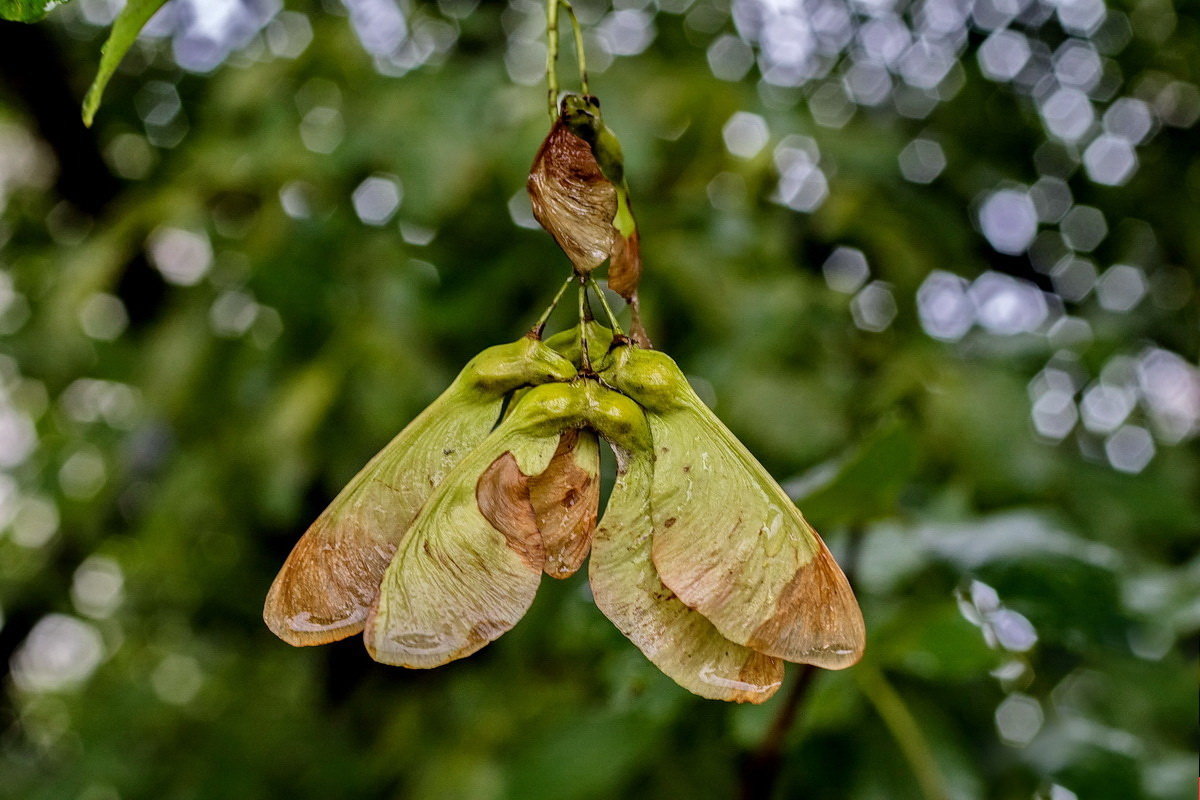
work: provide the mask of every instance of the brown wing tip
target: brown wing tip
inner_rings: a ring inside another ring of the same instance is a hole
[[[298,601],[291,571],[286,563],[270,589],[264,605],[263,620],[272,633],[289,645],[300,647],[327,644],[362,632],[367,612],[366,605],[356,604],[331,613],[330,606],[321,603],[305,605]],[[323,617],[313,609],[319,605],[325,605]]]
[[[851,666],[861,660],[865,647],[865,627],[861,611],[847,579],[822,541],[818,538],[819,549],[811,560],[799,568],[780,594],[774,615],[758,626],[745,644],[752,649],[796,663],[806,663],[826,669],[836,670]]]
[[[305,620],[306,611],[293,615],[282,614],[267,607],[263,615],[264,621],[271,632],[287,644],[296,647],[314,646],[327,644],[344,639],[362,632],[365,614],[356,620],[347,620],[344,624],[337,627],[317,627],[307,628]]]
[[[728,699],[740,703],[760,704],[771,698],[782,685],[784,673],[782,660],[755,652],[745,663],[738,678],[746,685],[737,689]]]
[[[356,542],[353,538],[321,535],[316,532],[302,536],[273,582],[264,604],[263,619],[269,629],[285,642],[294,646],[311,646],[325,644],[352,636],[363,630],[367,613],[394,549],[376,542],[366,543]]]

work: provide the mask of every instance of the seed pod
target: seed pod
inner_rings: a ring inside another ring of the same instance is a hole
[[[545,470],[557,448],[560,432],[580,421],[584,398],[580,385],[559,383],[540,386],[526,392],[502,423],[450,472],[425,504],[383,575],[376,600],[368,617],[364,638],[369,654],[379,662],[413,668],[431,668],[473,653],[511,628],[529,608],[545,567],[545,552],[530,493],[530,479]]]
[[[382,576],[398,544],[426,499],[451,468],[486,437],[497,417],[505,394],[519,386],[569,378],[576,368],[544,344],[527,337],[516,342],[489,348],[472,360],[446,390],[382,450],[344,488],[298,542],[272,584],[264,605],[264,619],[269,628],[285,641],[296,646],[327,643],[360,632]]]
[[[596,533],[589,570],[590,583],[597,606],[658,668],[686,689],[706,698],[740,702],[762,703],[778,689],[783,675],[782,662],[729,641],[704,617],[684,604],[662,583],[651,560],[651,542],[654,534],[650,498],[654,465],[650,431],[642,410],[625,397],[608,391],[609,398],[601,398],[600,413],[591,417],[617,450],[620,466],[612,494]],[[631,420],[623,429],[613,422]]]
[[[561,433],[559,446],[545,471],[531,479],[531,497],[546,553],[546,574],[556,578],[565,578],[576,572],[589,551],[599,507],[599,445],[596,435],[591,430],[571,429]],[[546,345],[571,361],[577,367],[581,366],[579,326],[575,326],[545,339]],[[587,339],[592,361],[597,362],[607,354],[612,340],[612,331],[594,321],[587,321]],[[526,389],[515,392],[510,407],[514,407]]]
[[[663,583],[686,605],[699,611],[728,639],[768,655],[831,669],[849,667],[861,657],[865,635],[862,616],[847,580],[822,541],[776,482],[696,395],[674,362],[663,353],[623,346],[615,351],[601,377],[645,407],[654,443],[655,461],[649,499],[653,526],[652,561]]]

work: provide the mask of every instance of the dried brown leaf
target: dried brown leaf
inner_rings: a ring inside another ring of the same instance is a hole
[[[587,274],[610,256],[616,232],[612,224],[617,208],[617,194],[615,186],[605,177],[588,143],[571,132],[560,120],[555,123],[536,155],[526,184],[535,218],[551,235],[568,256],[578,272]]]
[[[627,237],[617,234],[614,238],[611,262],[608,271],[608,286],[620,295],[627,301],[633,301],[637,291],[642,272],[642,266],[638,233],[636,229]]]

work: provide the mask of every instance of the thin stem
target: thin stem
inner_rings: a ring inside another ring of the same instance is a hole
[[[546,69],[548,92],[548,109],[552,122],[558,120],[558,96],[559,90],[557,70],[559,43],[558,12],[560,7],[566,10],[572,29],[578,70],[582,94],[590,94],[584,42],[582,28],[569,0],[547,0],[546,12],[547,22],[547,56]]]
[[[915,718],[899,694],[882,673],[874,664],[859,664],[852,672],[863,692],[878,712],[913,772],[923,795],[928,800],[946,800],[949,795],[931,748]]]
[[[590,94],[585,50],[582,29],[571,4],[568,0],[558,0],[567,13],[572,27],[579,75],[582,93],[586,95]]]
[[[591,373],[592,369],[587,332],[588,324],[593,319],[590,306],[587,300],[585,279],[580,275],[579,280],[578,306],[579,310],[579,339],[581,372],[586,375]]]
[[[615,315],[611,308],[603,291],[595,279],[589,276],[590,283],[594,291],[599,298],[607,316],[614,334],[623,337],[624,333]]]
[[[548,108],[552,123],[558,119],[557,97],[559,92],[557,73],[557,63],[559,42],[558,21],[558,10],[560,0],[547,0],[546,12],[547,22],[547,56],[546,69],[548,93]]]
[[[570,275],[555,294],[551,302],[541,315],[531,330],[534,337],[540,339],[550,316],[556,308],[567,289],[575,279],[575,275]]]
[[[783,764],[783,749],[789,732],[794,724],[814,682],[820,671],[810,665],[804,665],[797,677],[796,682],[780,707],[767,733],[757,748],[743,762],[740,800],[769,800],[777,783]],[[846,577],[853,586],[857,570],[861,539],[864,535],[863,526],[856,524],[851,527],[848,533],[848,544],[844,565]]]

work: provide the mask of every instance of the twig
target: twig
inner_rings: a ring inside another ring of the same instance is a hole
[[[614,335],[623,336],[623,331],[602,289],[594,278],[589,276],[588,280],[593,290],[598,297],[606,313],[613,331]]]
[[[534,325],[530,332],[534,339],[541,339],[543,333],[548,320],[551,315],[559,303],[566,290],[576,279],[573,273],[562,285],[553,298],[551,302]]]
[[[795,681],[758,748],[745,759],[742,767],[740,800],[770,800],[777,782],[783,762],[783,750],[787,735],[795,722],[800,708],[818,674],[818,670],[810,665],[802,665]]]
[[[946,800],[949,796],[942,776],[928,741],[924,736],[915,718],[897,691],[874,664],[862,664],[855,670],[854,675],[863,692],[879,714],[913,772],[923,796],[928,800]]]

